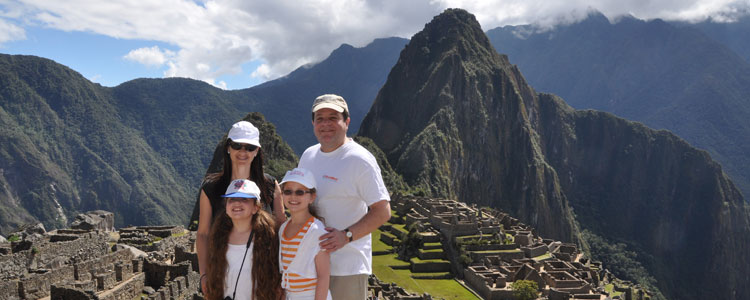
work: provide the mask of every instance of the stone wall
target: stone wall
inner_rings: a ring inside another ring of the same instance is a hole
[[[141,294],[144,287],[145,275],[144,273],[140,273],[125,283],[112,290],[102,294],[100,297],[101,300],[130,300]]]
[[[19,280],[9,280],[7,281],[0,281],[0,300],[11,300],[20,299],[19,292],[19,286],[18,288]]]
[[[74,277],[74,270],[73,266],[66,266],[55,270],[45,272],[41,274],[33,274],[33,276],[19,280],[18,286],[19,284],[18,293],[21,299],[36,299],[49,296],[51,285],[63,283]]]

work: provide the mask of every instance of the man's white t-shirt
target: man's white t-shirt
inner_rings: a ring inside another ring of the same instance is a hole
[[[254,242],[252,243],[246,254],[244,264],[242,263],[243,255],[245,255],[247,245],[245,244],[240,245],[228,244],[228,247],[226,257],[228,264],[225,279],[225,283],[224,296],[232,296],[235,290],[235,283],[237,283],[237,287],[235,299],[253,299],[252,292],[252,280],[251,276],[252,264],[252,255]],[[240,272],[240,265],[242,265],[242,268]],[[237,277],[239,274],[239,282]]]
[[[380,169],[374,156],[366,149],[352,140],[347,138],[347,142],[332,152],[325,153],[320,150],[320,144],[309,147],[301,156],[298,167],[310,170],[315,176],[317,187],[317,198],[314,203],[326,226],[344,230],[358,221],[368,212],[368,207],[373,204],[382,200],[391,200],[383,181]],[[347,244],[342,248],[330,254],[331,268],[331,276],[342,276],[372,273],[372,251],[371,234]]]

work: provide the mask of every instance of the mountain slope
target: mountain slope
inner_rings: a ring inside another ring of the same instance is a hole
[[[102,209],[115,212],[117,227],[133,224],[185,224],[195,203],[194,196],[214,151],[215,144],[231,125],[247,113],[236,109],[237,96],[199,81],[179,78],[134,80],[113,88],[106,88],[90,82],[69,68],[39,57],[0,55],[0,142],[0,231],[7,232],[24,223],[40,221],[49,229],[64,227],[70,218],[83,211]],[[296,159],[293,152],[260,115],[253,115],[254,120],[263,128],[264,148],[267,153],[268,171],[278,176]]]
[[[181,195],[187,195],[187,186],[180,184],[172,175],[176,171],[135,132],[122,124],[118,117],[115,102],[108,90],[90,82],[75,72],[51,61],[34,57],[0,55],[0,102],[2,123],[3,157],[0,167],[3,171],[3,190],[1,203],[12,203],[13,208],[2,216],[2,230],[7,231],[20,222],[28,222],[30,216],[40,220],[49,228],[62,227],[75,212],[99,209],[117,211],[116,221],[118,225],[134,223],[156,224],[168,222],[175,223],[180,221],[179,212],[188,207],[178,201]],[[145,186],[152,182],[159,182],[159,185]]]
[[[750,99],[750,64],[726,46],[691,27],[679,27],[657,20],[647,22],[626,16],[613,25],[602,14],[593,14],[579,23],[557,27],[551,31],[537,32],[530,26],[508,26],[490,30],[486,33],[497,50],[508,55],[511,62],[518,65],[532,85],[539,90],[559,95],[575,108],[607,111],[630,120],[642,122],[651,128],[668,129],[697,147],[708,151],[714,159],[722,163],[725,170],[743,192],[750,193],[750,161]]]
[[[747,266],[750,248],[750,216],[741,194],[707,153],[696,149],[669,132],[653,130],[607,113],[575,110],[556,97],[548,94],[537,94],[505,56],[498,55],[472,15],[460,10],[448,10],[432,20],[405,48],[360,128],[360,135],[371,138],[386,154],[390,162],[411,186],[420,186],[437,196],[454,196],[463,201],[502,208],[535,227],[543,234],[569,241],[578,240],[578,227],[625,244],[638,253],[637,258],[656,280],[655,285],[668,299],[747,299],[750,295],[747,272],[736,266]]]
[[[677,26],[692,27],[698,29],[708,36],[725,45],[742,57],[745,61],[750,62],[750,41],[747,37],[750,32],[750,15],[745,15],[732,22],[717,22],[711,19],[706,20],[698,23],[671,22]]]
[[[365,47],[357,48],[344,44],[332,52],[328,58],[316,64],[299,68],[285,77],[247,89],[229,92],[242,99],[236,104],[244,111],[261,111],[272,122],[276,124],[279,132],[297,153],[301,153],[309,146],[317,143],[312,133],[310,111],[312,102],[317,96],[327,93],[339,94],[347,100],[352,120],[349,132],[357,132],[360,123],[369,109],[376,94],[385,81],[387,75],[407,41],[401,38],[377,39]]]

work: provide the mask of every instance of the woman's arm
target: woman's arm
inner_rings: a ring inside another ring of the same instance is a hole
[[[281,196],[281,189],[278,181],[274,180],[274,185],[275,185],[274,189],[273,198],[273,212],[276,223],[275,229],[278,230],[282,223],[284,223],[286,220],[285,208]]]
[[[200,281],[203,294],[206,295],[206,288],[205,275],[207,270],[206,266],[208,263],[208,237],[210,229],[212,214],[212,209],[210,201],[204,191],[202,189],[199,199],[199,205],[200,207],[198,229],[196,239],[196,250],[199,262],[199,272],[201,275]]]
[[[328,251],[321,250],[315,257],[315,262],[317,274],[317,283],[315,293],[315,300],[326,300],[329,292],[330,276],[330,257]]]

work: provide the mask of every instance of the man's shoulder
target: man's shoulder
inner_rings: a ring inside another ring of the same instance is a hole
[[[369,164],[374,164],[378,165],[375,156],[367,149],[353,140],[348,143],[349,144],[348,155],[355,158],[355,159],[363,161]]]
[[[304,151],[300,157],[300,162],[309,157],[312,156],[320,151],[320,144],[316,144],[309,147]]]

